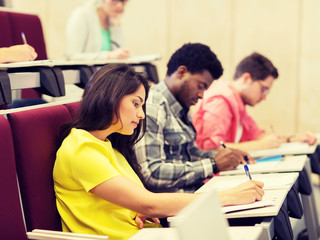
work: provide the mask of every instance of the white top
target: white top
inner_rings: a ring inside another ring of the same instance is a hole
[[[103,60],[107,59],[108,51],[101,51],[101,35],[100,24],[97,12],[98,5],[96,0],[90,0],[83,5],[75,9],[72,13],[67,24],[66,31],[66,40],[65,57],[69,60]],[[123,46],[123,37],[122,30],[120,26],[110,26],[110,30],[111,40],[115,42],[121,46]],[[112,49],[116,47],[112,44]]]

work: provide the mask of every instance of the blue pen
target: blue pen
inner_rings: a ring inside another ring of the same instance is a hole
[[[249,163],[249,160],[247,155],[244,155],[244,160],[247,162],[245,163]]]
[[[27,44],[27,42],[24,32],[21,32],[21,36],[24,44]]]
[[[252,179],[249,169],[247,165],[244,165],[244,169],[246,174],[251,181]]]
[[[220,141],[221,146],[223,146],[223,148],[226,148],[226,146],[223,141]]]

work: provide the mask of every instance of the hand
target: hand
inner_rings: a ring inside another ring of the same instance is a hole
[[[150,219],[145,216],[139,213],[138,212],[135,218],[135,222],[141,230],[144,226],[144,222],[147,220],[145,219]],[[160,220],[157,218],[152,218],[152,219],[156,224],[160,224]]]
[[[119,48],[109,52],[108,57],[110,59],[127,59],[130,55],[129,50],[124,48]]]
[[[259,143],[263,149],[276,148],[280,147],[281,143],[282,142],[280,137],[279,137],[275,134],[267,134],[262,137],[258,139]]]
[[[246,204],[251,203],[262,200],[262,198],[264,194],[263,188],[264,184],[263,182],[253,180],[249,180],[249,181],[243,183],[231,189],[225,191],[219,192],[219,194],[220,200],[223,206],[232,205]]]
[[[224,171],[232,169],[236,167],[240,164],[240,162],[246,163],[244,160],[244,155],[246,155],[247,154],[239,150],[230,148],[222,148],[215,157],[215,160],[218,171]]]
[[[1,59],[3,59],[2,62],[15,62],[32,61],[37,57],[37,53],[36,53],[34,48],[27,44],[23,44],[21,45],[16,45],[6,48],[2,48],[1,53]]]
[[[304,132],[306,133],[302,133],[288,138],[289,142],[305,142],[309,144],[310,145],[312,145],[316,143],[317,139],[315,135],[310,132]]]

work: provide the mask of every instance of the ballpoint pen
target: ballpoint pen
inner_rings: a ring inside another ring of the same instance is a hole
[[[24,44],[27,44],[27,42],[24,32],[21,32],[21,36]]]
[[[244,169],[246,174],[251,181],[252,179],[249,169],[247,165],[244,165]]]
[[[223,146],[223,148],[226,148],[226,146],[223,141],[220,141],[221,146]]]

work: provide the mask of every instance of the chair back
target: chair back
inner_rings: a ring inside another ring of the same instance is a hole
[[[26,233],[19,196],[19,190],[17,181],[15,160],[14,151],[14,147],[11,132],[10,126],[8,120],[4,116],[0,115],[0,183],[0,188],[2,193],[0,199],[0,239],[21,240],[27,239]]]
[[[52,173],[56,156],[57,147],[60,128],[63,124],[71,120],[71,116],[67,108],[62,104],[57,106],[53,106],[21,111],[8,114],[8,118],[10,122],[14,144],[18,178],[19,179],[21,196],[26,223],[27,231],[31,231],[36,228],[50,230],[61,230],[61,221],[56,207],[56,203]]]

